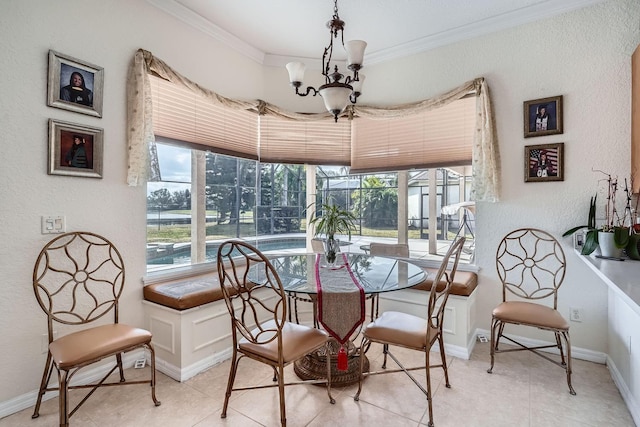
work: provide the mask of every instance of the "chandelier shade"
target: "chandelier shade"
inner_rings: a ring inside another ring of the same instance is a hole
[[[366,41],[358,40],[352,40],[345,43],[345,48],[347,52],[347,68],[354,69],[351,67],[356,67],[360,68],[363,62],[364,56],[364,52],[367,45]]]
[[[349,98],[353,91],[353,87],[352,86],[340,83],[331,83],[320,86],[318,91],[320,95],[323,98],[326,109],[334,115],[336,122],[337,120],[337,116],[344,111],[349,101]]]
[[[289,75],[290,84],[295,88],[295,93],[300,96],[306,96],[313,92],[313,96],[320,94],[324,101],[326,109],[333,115],[336,122],[339,116],[350,102],[355,104],[362,91],[362,84],[364,80],[364,75],[359,75],[359,71],[362,67],[367,42],[360,40],[354,40],[344,43],[343,34],[345,22],[340,19],[338,13],[337,0],[334,0],[334,15],[327,25],[330,31],[330,44],[324,48],[323,58],[323,69],[322,74],[325,78],[325,84],[317,89],[309,85],[303,90],[299,89],[303,86],[306,65],[300,62],[291,62],[286,65]],[[347,68],[352,71],[352,75],[344,76],[339,70],[337,65],[332,66],[333,42],[338,36],[347,54]]]

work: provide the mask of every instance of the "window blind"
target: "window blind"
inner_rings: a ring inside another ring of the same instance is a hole
[[[452,102],[445,106],[408,116],[382,119],[356,118],[352,123],[351,168],[351,173],[358,173],[391,170],[404,170],[414,168],[433,168],[451,166],[471,165],[472,159],[473,136],[476,125],[476,97],[472,96]]]
[[[342,118],[337,124],[332,118],[315,121],[294,121],[268,115],[260,117],[260,162],[307,164],[342,165],[349,165],[351,154],[351,121]]]
[[[258,156],[258,114],[249,111],[234,109],[219,104],[202,96],[196,94],[187,88],[172,83],[163,79],[150,75],[150,79],[153,108],[153,129],[155,135],[180,141],[194,148],[204,150],[213,150],[219,153],[256,160]]]

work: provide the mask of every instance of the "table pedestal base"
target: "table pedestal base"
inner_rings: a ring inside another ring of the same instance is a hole
[[[337,369],[337,354],[340,347],[336,341],[332,340],[330,344],[331,350],[331,385],[338,387],[354,384],[358,382],[360,373],[360,357],[364,357],[364,371],[369,372],[369,362],[364,354],[360,355],[354,345],[350,341],[348,344],[348,363],[346,371],[341,371]],[[325,351],[324,348],[315,352],[308,354],[304,357],[294,362],[294,371],[299,378],[304,380],[313,379],[326,379],[327,372]]]

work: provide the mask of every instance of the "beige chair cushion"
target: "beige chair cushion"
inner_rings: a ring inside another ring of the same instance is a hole
[[[552,308],[539,304],[527,302],[515,301],[508,301],[500,304],[493,311],[493,317],[505,322],[532,326],[556,330],[569,330],[569,325],[560,313]]]
[[[109,356],[131,348],[150,343],[152,336],[149,331],[122,324],[109,324],[88,329],[66,335],[50,343],[49,348],[54,362],[59,368],[64,370]]]
[[[328,339],[328,334],[324,331],[293,323],[285,322],[282,331],[283,352],[284,364],[287,364],[299,359],[303,356],[317,348],[325,344]],[[243,338],[239,342],[238,346],[241,351],[254,354],[277,363],[278,359],[278,342],[276,338],[265,344],[260,344],[252,343]],[[271,320],[263,324],[264,329],[276,330],[275,321]],[[253,335],[257,335],[257,330],[253,330]]]
[[[366,327],[364,335],[372,341],[382,341],[393,345],[397,345],[422,350],[427,346],[427,339],[431,341],[432,337],[436,335],[438,330],[431,328],[428,339],[427,337],[427,323],[425,319],[401,312],[387,311]]]
[[[143,286],[143,295],[145,300],[149,301],[179,310],[184,310],[216,301],[224,299],[217,275],[208,275],[196,278],[173,283],[159,283]]]
[[[473,272],[456,270],[454,281],[451,286],[450,295],[469,296],[474,291],[477,286],[477,274]],[[430,291],[433,283],[433,279],[438,270],[437,268],[424,267],[426,268],[423,268],[428,275],[427,279],[423,282],[411,288],[419,290]],[[439,286],[439,290],[444,286],[444,282]]]

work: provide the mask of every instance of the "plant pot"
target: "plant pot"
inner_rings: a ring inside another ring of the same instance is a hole
[[[629,241],[626,248],[626,253],[629,258],[636,260],[640,260],[640,234],[634,234],[630,236]]]
[[[604,232],[600,231],[602,232],[598,232],[598,240],[601,256],[611,258],[621,258],[623,253],[623,248],[619,248],[616,244],[614,238],[615,236],[613,232]]]

